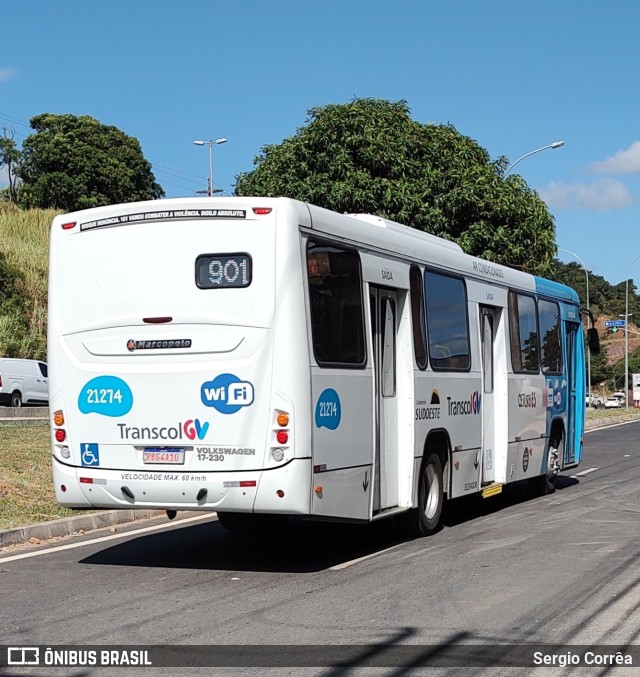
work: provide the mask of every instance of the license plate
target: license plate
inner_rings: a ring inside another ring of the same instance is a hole
[[[184,464],[185,460],[185,453],[184,449],[178,448],[146,448],[143,452],[143,464]]]

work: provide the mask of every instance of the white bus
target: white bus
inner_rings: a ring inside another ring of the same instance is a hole
[[[54,485],[59,504],[76,508],[127,508],[214,511],[227,529],[269,528],[293,515],[325,520],[368,521],[399,514],[413,532],[425,536],[438,528],[444,501],[476,493],[490,497],[511,482],[527,480],[540,492],[553,492],[557,473],[581,462],[585,406],[584,351],[578,297],[570,288],[465,254],[456,244],[375,216],[339,214],[287,198],[177,198],[104,207],[55,217],[51,228],[48,347]]]

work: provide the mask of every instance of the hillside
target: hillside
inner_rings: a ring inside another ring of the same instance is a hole
[[[8,356],[46,359],[46,320],[49,229],[52,219],[58,212],[54,210],[21,210],[8,203],[0,201],[0,355]]]

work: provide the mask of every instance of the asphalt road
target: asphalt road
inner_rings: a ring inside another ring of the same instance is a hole
[[[640,423],[633,423],[588,433],[582,466],[559,478],[557,491],[552,496],[532,498],[520,484],[506,496],[455,502],[446,511],[443,530],[427,539],[400,540],[392,522],[362,527],[297,523],[283,534],[260,538],[242,538],[226,533],[214,518],[170,522],[155,519],[121,533],[102,532],[37,548],[23,546],[0,556],[0,644],[45,646],[71,644],[127,645],[166,644],[213,645],[259,644],[308,645],[424,645],[429,652],[475,644],[490,647],[503,644],[564,645],[640,645]],[[367,668],[356,658],[348,668],[273,668],[147,669],[141,674],[308,675],[417,675],[406,668]],[[127,674],[127,669],[77,668],[65,672],[40,670],[29,674]],[[508,674],[529,674],[530,669],[506,669]],[[458,674],[457,669],[441,669],[442,674]],[[592,674],[618,674],[602,668]],[[499,674],[501,670],[492,667],[486,674]],[[547,674],[566,674],[557,667]],[[8,675],[28,674],[17,670]]]

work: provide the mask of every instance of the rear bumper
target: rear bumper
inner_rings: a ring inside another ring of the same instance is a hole
[[[82,508],[195,510],[307,515],[310,509],[312,467],[310,459],[295,459],[281,468],[248,472],[164,472],[148,470],[134,470],[126,471],[68,466],[52,456],[55,493],[59,504],[66,507]]]

